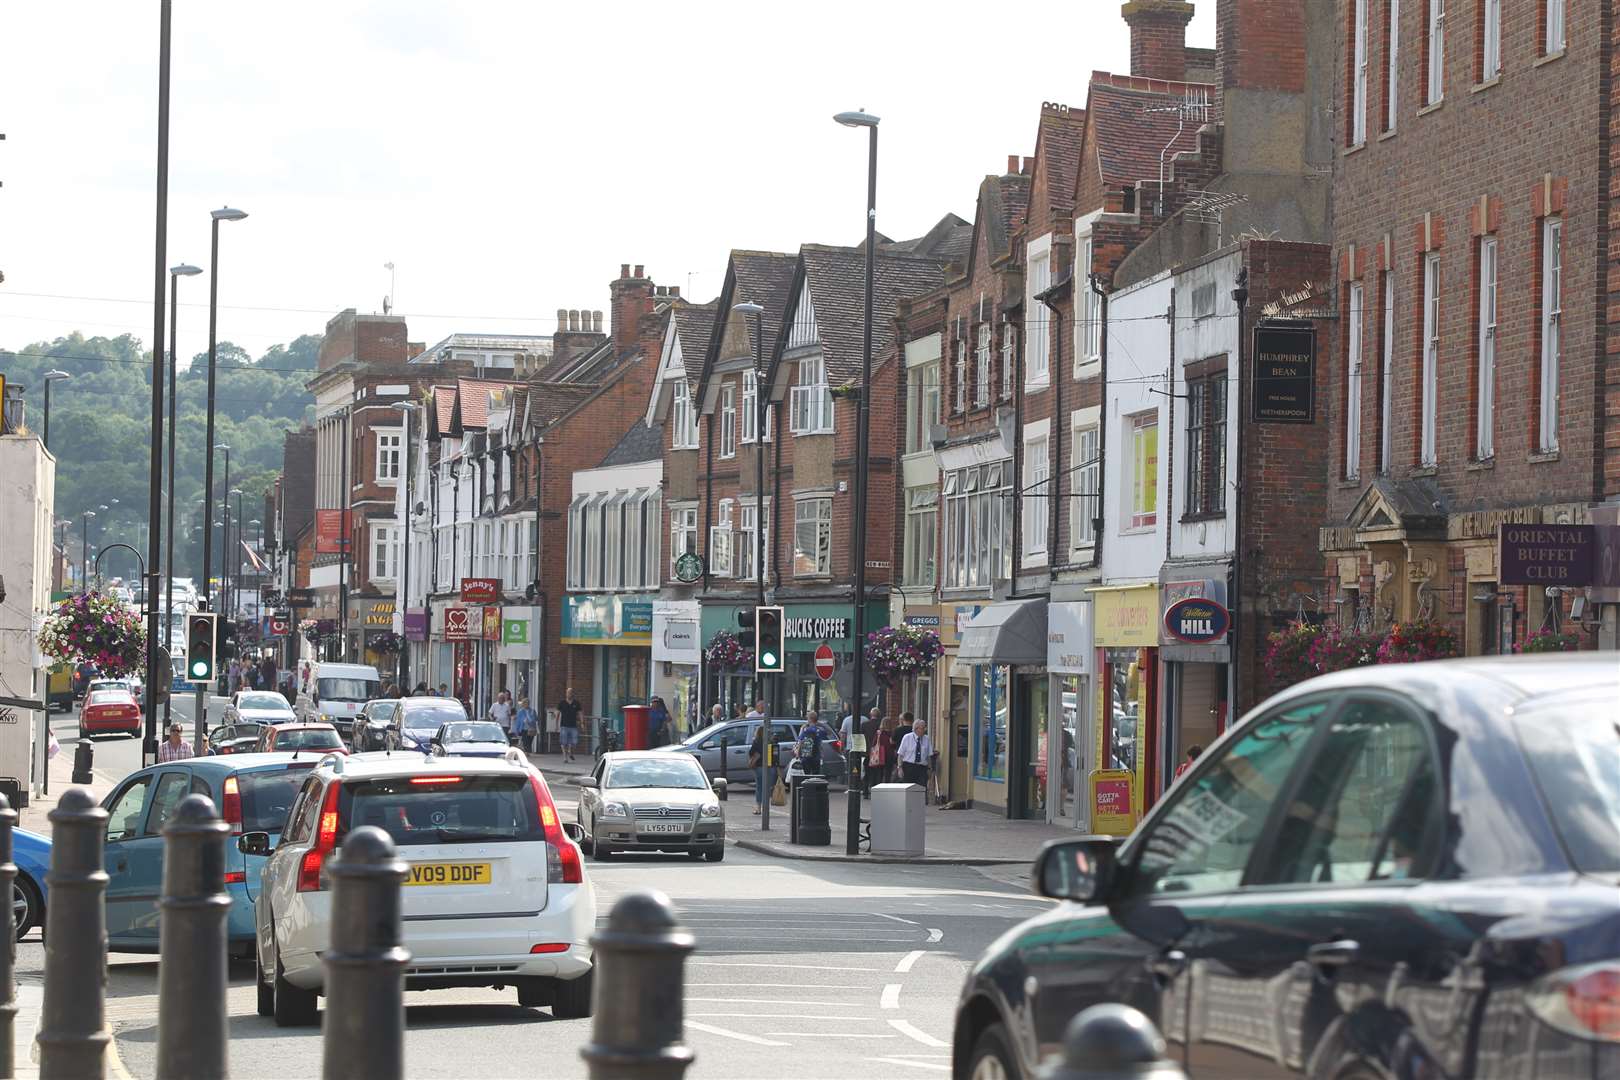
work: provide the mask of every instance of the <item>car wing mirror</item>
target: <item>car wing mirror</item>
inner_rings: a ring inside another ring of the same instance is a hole
[[[1106,902],[1116,876],[1115,852],[1117,841],[1110,837],[1093,836],[1083,838],[1055,840],[1047,843],[1036,858],[1033,869],[1033,888],[1038,895],[1054,899],[1072,900],[1081,903]]]
[[[271,852],[270,836],[268,832],[260,831],[243,833],[237,840],[238,850],[245,855],[267,856]]]
[[[575,822],[564,822],[563,827],[564,833],[569,839],[577,844],[582,843],[584,838],[584,831],[582,826]]]
[[[578,787],[585,789],[599,789],[599,781],[594,777],[589,776],[579,777],[576,783]]]

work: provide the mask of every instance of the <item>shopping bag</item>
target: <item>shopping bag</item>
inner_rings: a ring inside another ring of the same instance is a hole
[[[785,806],[787,801],[786,791],[781,779],[778,777],[771,794],[771,805],[778,807]]]

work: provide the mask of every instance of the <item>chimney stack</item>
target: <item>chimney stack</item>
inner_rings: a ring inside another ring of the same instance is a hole
[[[620,277],[622,279],[626,279],[630,277],[630,264],[621,264]]]
[[[637,264],[633,275],[626,273],[610,285],[611,303],[611,334],[616,349],[622,352],[635,348],[638,340],[640,320],[654,310],[655,285],[644,276],[644,265]],[[623,264],[625,270],[631,264]]]
[[[600,310],[594,310],[592,313],[592,332],[598,334],[603,333],[603,327],[604,313]]]
[[[1122,7],[1122,17],[1130,28],[1131,75],[1168,81],[1184,81],[1186,72],[1186,28],[1194,14],[1193,4],[1184,0],[1128,0]]]
[[[558,333],[566,332],[568,324],[567,321],[567,309],[557,309],[556,329]]]
[[[644,277],[644,266],[640,264],[636,264],[634,270],[634,277],[640,279]]]

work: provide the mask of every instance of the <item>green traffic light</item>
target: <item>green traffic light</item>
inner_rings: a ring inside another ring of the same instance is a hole
[[[768,651],[762,654],[762,662],[765,667],[774,667],[778,664],[778,659],[774,653]]]

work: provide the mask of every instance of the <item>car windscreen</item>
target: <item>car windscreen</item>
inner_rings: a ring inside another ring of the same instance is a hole
[[[340,749],[343,743],[334,729],[292,729],[281,731],[276,735],[273,750],[278,751]]]
[[[729,721],[710,725],[694,733],[682,741],[687,744],[697,744],[725,727]]]
[[[438,736],[443,743],[469,743],[480,742],[506,745],[509,741],[505,732],[498,724],[486,722],[470,722],[466,723],[453,723],[445,726]]]
[[[321,677],[316,680],[319,698],[323,701],[336,701],[362,704],[377,697],[378,682],[356,678],[338,677]]]
[[[283,768],[259,769],[236,774],[242,807],[242,827],[244,832],[265,831],[277,834],[282,831],[292,805],[309,769],[314,767],[315,761],[296,763]]]
[[[696,761],[686,754],[669,757],[651,758],[635,758],[613,762],[607,772],[604,787],[617,789],[628,788],[662,788],[702,789],[708,786],[703,771]]]
[[[402,726],[407,730],[424,730],[435,731],[444,724],[467,720],[466,714],[459,706],[449,705],[429,705],[431,706],[408,707],[402,708]]]
[[[1557,829],[1576,869],[1586,873],[1620,873],[1620,728],[1613,705],[1590,703],[1580,707],[1584,713],[1553,718],[1541,709],[1518,714],[1519,736]]]
[[[491,776],[421,775],[356,782],[344,785],[340,813],[345,830],[369,824],[383,829],[401,846],[464,842],[543,841],[545,837],[535,795],[527,776]]]
[[[279,693],[249,693],[241,696],[238,703],[238,708],[244,710],[266,710],[291,711],[290,707],[285,699]]]

